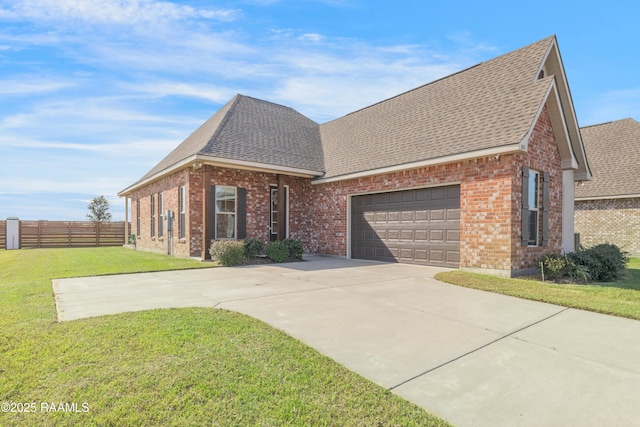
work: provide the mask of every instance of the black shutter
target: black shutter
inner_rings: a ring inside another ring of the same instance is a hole
[[[548,222],[549,212],[549,173],[544,171],[543,176],[543,199],[541,212],[542,220],[542,246],[548,246],[548,230],[549,226]]]
[[[246,203],[246,198],[247,190],[244,188],[237,188],[237,226],[237,239],[241,240],[246,238],[246,218],[247,214]]]
[[[528,246],[529,240],[529,226],[528,222],[529,202],[528,198],[529,188],[529,169],[527,166],[523,166],[522,173],[522,198],[521,221],[522,234],[521,241],[521,246]]]

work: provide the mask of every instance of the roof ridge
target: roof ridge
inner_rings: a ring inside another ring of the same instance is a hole
[[[251,99],[256,101],[265,103],[269,104],[286,109],[290,110],[305,117],[306,118],[318,124],[316,121],[303,114],[294,108],[283,104],[263,99],[247,95],[239,94],[235,95],[239,97]]]
[[[245,97],[244,95],[237,93],[232,100],[233,102],[225,113],[223,118],[220,123],[216,128],[212,135],[200,150],[198,150],[197,154],[202,154],[211,144],[215,144],[215,140],[227,123],[231,114],[235,109],[239,102],[240,98]]]
[[[342,116],[325,123],[329,123],[334,120],[337,120],[343,117],[349,116],[380,104],[418,90],[446,79],[474,68],[480,66],[485,62],[481,62],[476,64],[448,75],[439,78],[421,85],[405,91],[401,93],[382,100],[361,108],[353,111]]]
[[[502,54],[496,57],[491,58],[485,61],[480,62],[455,72],[439,78],[403,92],[353,111],[324,123],[323,124],[329,123],[362,111],[407,94],[424,88],[431,85],[442,81],[460,74],[485,64],[490,63],[504,57],[526,49],[532,46],[555,38],[555,35],[551,35],[522,47]]]
[[[580,129],[584,129],[592,127],[601,126],[624,121],[630,120],[636,123],[640,123],[630,116],[626,118],[616,120],[612,120],[605,122],[589,125],[581,127]]]

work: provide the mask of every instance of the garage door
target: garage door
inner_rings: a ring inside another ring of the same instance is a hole
[[[450,186],[365,195],[352,197],[351,258],[393,262],[411,263],[449,267],[458,267],[460,256],[460,186]]]

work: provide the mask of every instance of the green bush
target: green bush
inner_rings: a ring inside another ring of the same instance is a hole
[[[244,253],[247,258],[253,258],[263,254],[265,249],[265,245],[263,241],[257,238],[248,238],[243,241]]]
[[[599,282],[607,282],[619,280],[624,276],[626,269],[626,265],[629,259],[626,252],[622,252],[616,245],[605,243],[580,251],[569,254],[569,256],[576,264],[585,266],[587,268],[592,280]]]
[[[625,273],[626,264],[628,261],[627,253],[621,251],[617,246],[610,244],[601,244],[594,247],[562,255],[554,253],[547,253],[540,260],[540,265],[546,279],[551,279],[557,281],[568,280],[574,282],[583,283],[591,281],[602,282],[614,281],[622,278]]]
[[[234,266],[241,265],[244,261],[244,255],[245,253],[243,243],[239,241],[229,240],[222,240],[218,241],[213,241],[210,248],[210,253],[213,260],[221,261],[219,262],[225,266]]]
[[[275,241],[269,243],[266,248],[266,256],[275,262],[280,263],[287,261],[289,257],[289,249],[287,245],[284,241]]]
[[[288,238],[282,241],[287,246],[289,257],[295,259],[301,259],[303,254],[303,249],[302,244],[297,240]]]
[[[544,279],[557,280],[565,276],[568,262],[567,257],[554,252],[550,252],[543,255],[539,262]]]
[[[563,280],[569,280],[573,282],[585,283],[591,280],[588,268],[575,262],[571,257],[570,254],[561,255],[553,252],[551,252],[544,255],[539,262],[545,280],[550,279],[559,282]]]

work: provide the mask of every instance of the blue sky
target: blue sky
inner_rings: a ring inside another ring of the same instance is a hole
[[[0,219],[15,215],[23,219],[84,220],[90,198],[103,194],[111,201],[114,220],[124,219],[124,201],[115,194],[136,181],[233,96],[239,93],[290,106],[320,123],[547,37],[557,35],[580,126],[631,117],[640,121],[640,3],[633,1],[597,1],[565,2],[542,0],[532,2],[504,1],[253,0],[235,1],[71,0],[0,0]]]

